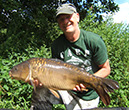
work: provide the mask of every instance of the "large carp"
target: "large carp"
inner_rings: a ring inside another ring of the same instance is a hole
[[[55,90],[73,90],[73,88],[81,83],[85,85],[85,86],[93,89],[97,92],[104,104],[109,105],[110,101],[110,96],[109,98],[108,92],[113,92],[113,89],[118,89],[119,87],[117,82],[113,80],[109,79],[101,78],[93,75],[78,67],[64,62],[56,59],[35,58],[34,58],[32,58],[19,64],[15,66],[11,69],[9,73],[11,77],[16,79],[25,81],[26,82],[33,82],[35,78],[36,79],[46,87]]]

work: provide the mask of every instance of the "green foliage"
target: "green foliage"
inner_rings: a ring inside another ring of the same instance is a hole
[[[13,79],[13,81],[9,76],[9,70],[15,65],[30,58],[34,57],[38,57],[49,58],[51,57],[51,53],[49,48],[45,48],[47,47],[45,45],[40,48],[41,49],[37,49],[33,50],[32,48],[27,48],[24,53],[14,53],[16,52],[9,53],[8,58],[9,59],[6,59],[0,58],[0,108],[20,109],[28,110],[30,107],[31,101],[31,96],[33,87],[28,84],[24,83],[24,82]]]
[[[10,68],[14,62],[15,62],[17,61],[12,59],[12,61],[7,59],[0,59],[0,69],[1,67],[0,72],[0,98],[1,96],[0,101],[0,108],[8,108],[19,109],[21,107],[25,108],[28,107],[29,102],[30,104],[29,100],[31,97],[30,93],[31,93],[32,90],[29,88],[32,88],[28,85],[23,84],[22,81],[20,84],[20,82],[15,80],[11,80],[11,79],[8,74],[8,73],[10,69]]]
[[[53,109],[51,110],[66,110],[65,106],[62,104],[55,104],[57,105],[53,105]]]

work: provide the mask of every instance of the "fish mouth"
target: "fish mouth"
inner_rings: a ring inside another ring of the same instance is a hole
[[[12,75],[11,71],[9,71],[9,75],[11,78],[12,79],[13,79],[13,75]]]
[[[14,74],[10,71],[9,70],[9,75],[11,78],[12,79],[21,80],[21,78],[20,78]]]
[[[12,74],[11,71],[9,71],[9,75],[11,78]]]

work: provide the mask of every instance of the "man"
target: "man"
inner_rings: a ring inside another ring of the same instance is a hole
[[[59,35],[61,36],[55,40],[52,46],[52,57],[60,59],[68,63],[70,63],[79,66],[83,68],[88,72],[97,76],[105,78],[106,77],[110,74],[110,67],[108,58],[107,53],[106,47],[102,39],[97,35],[93,33],[85,31],[86,30],[79,29],[79,25],[78,25],[80,17],[79,18],[79,13],[77,13],[75,6],[71,4],[65,3],[67,4],[63,4],[57,8],[56,18],[60,28],[63,32],[63,35]],[[77,84],[75,88],[73,88],[72,94],[76,94],[74,95],[81,99],[78,99],[79,103],[78,108],[76,104],[74,108],[73,106],[73,109],[78,109],[79,107],[83,109],[97,107],[99,100],[97,93],[93,90],[89,88],[88,87],[88,92],[84,91],[81,91],[82,88],[87,88],[82,84],[78,85]],[[65,91],[64,93],[61,91],[58,92],[61,94],[63,101],[68,109],[69,109],[70,104],[68,104],[72,102],[66,98],[69,98],[69,93]],[[71,100],[73,100],[72,97]]]
[[[57,8],[56,18],[60,28],[63,32],[63,34],[61,35],[53,42],[52,47],[52,56],[53,58],[57,58],[66,62],[69,63],[76,65],[95,75],[103,78],[107,77],[110,73],[110,68],[106,47],[102,39],[96,34],[80,29],[78,24],[79,22],[80,16],[79,18],[79,13],[77,13],[75,6],[72,4],[65,3],[67,4],[63,4]],[[67,110],[71,110],[88,109],[97,107],[99,102],[99,98],[97,94],[93,89],[85,87],[82,83],[74,88],[73,87],[73,91],[58,91],[59,94],[62,100],[65,105]],[[82,91],[83,88],[87,89],[87,91]]]

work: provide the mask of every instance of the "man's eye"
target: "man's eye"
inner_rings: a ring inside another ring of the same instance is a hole
[[[57,21],[59,22],[63,22],[64,20],[64,18],[61,18]]]
[[[66,19],[69,19],[70,17],[71,16],[67,16]]]
[[[64,21],[64,18],[63,18],[61,19],[60,20],[60,21]]]

